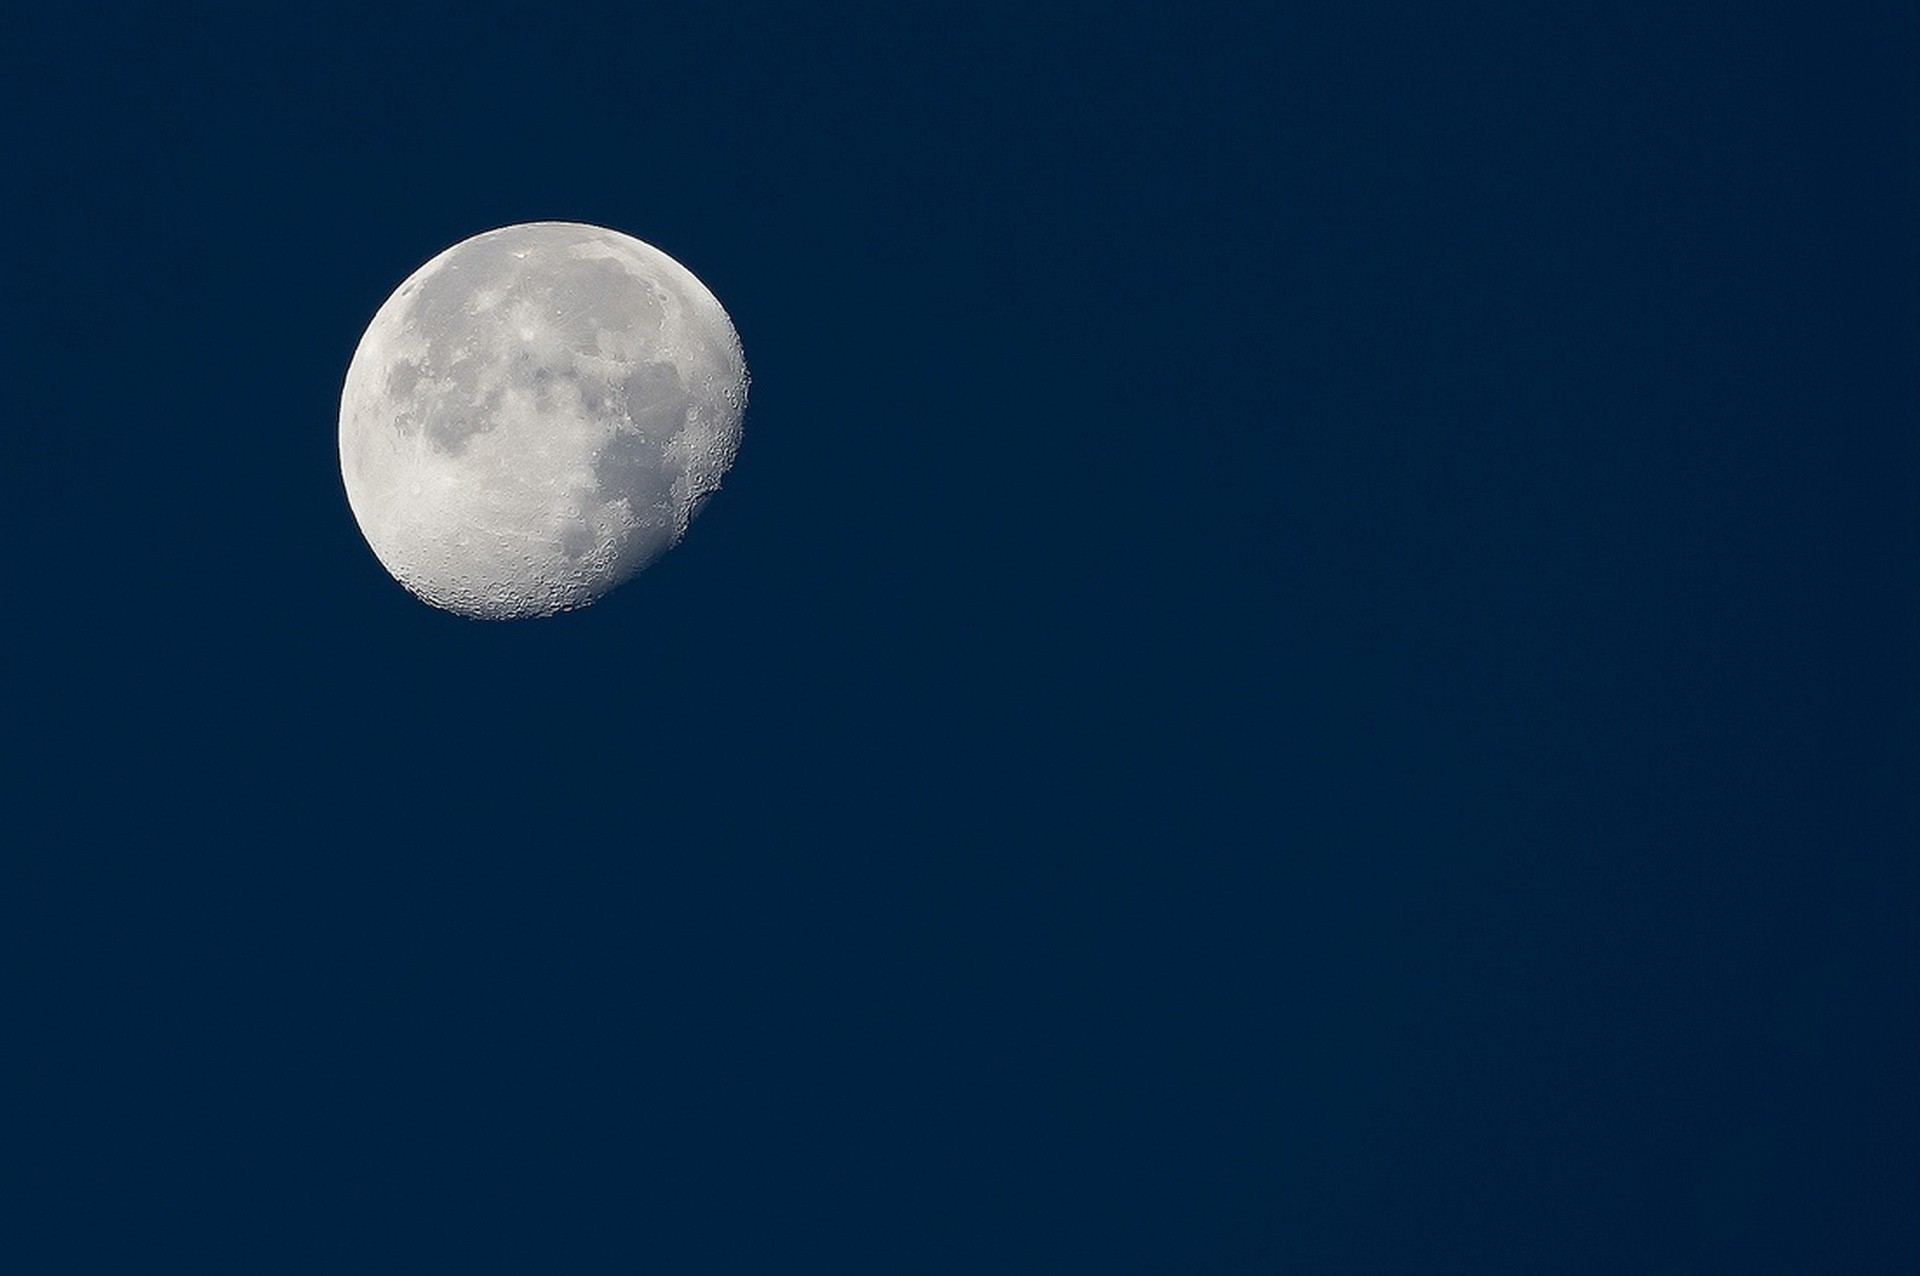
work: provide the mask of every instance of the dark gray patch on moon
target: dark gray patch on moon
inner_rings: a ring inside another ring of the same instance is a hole
[[[662,441],[622,428],[601,450],[592,463],[598,491],[610,500],[625,497],[634,516],[643,526],[663,526],[669,517],[672,479],[662,461]]]
[[[477,405],[450,400],[446,395],[430,399],[419,422],[429,442],[440,451],[455,455],[462,450],[472,435],[478,431],[480,418]]]
[[[659,363],[640,364],[625,378],[622,386],[628,418],[634,429],[650,438],[664,441],[679,433],[686,425],[690,404],[678,373],[672,366]]]
[[[421,369],[418,363],[411,360],[404,360],[395,363],[389,372],[386,384],[386,393],[394,399],[404,398],[412,394],[421,376]]]

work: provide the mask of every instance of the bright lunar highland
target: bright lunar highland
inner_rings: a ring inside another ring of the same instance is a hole
[[[626,234],[579,223],[543,222],[509,226],[467,239],[426,262],[386,300],[363,335],[346,374],[339,424],[341,470],[350,506],[375,556],[400,583],[425,602],[466,616],[499,619],[539,616],[586,605],[639,572],[676,543],[733,460],[740,437],[748,379],[739,339],[721,304],[693,274],[662,252]]]

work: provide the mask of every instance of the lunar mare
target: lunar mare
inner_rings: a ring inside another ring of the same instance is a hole
[[[355,351],[343,388],[339,426],[340,465],[350,507],[374,555],[398,581],[426,603],[464,615],[494,619],[540,616],[588,604],[637,573],[677,543],[736,455],[749,381],[738,336],[721,305],[700,281],[668,255],[629,235],[585,224],[546,222],[509,226],[470,238],[437,255],[404,281],[376,313]]]

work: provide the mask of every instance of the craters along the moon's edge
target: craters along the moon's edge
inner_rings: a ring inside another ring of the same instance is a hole
[[[654,248],[617,232],[571,223],[532,223],[477,235],[426,263],[380,308],[357,349],[342,396],[340,453],[349,502],[374,553],[394,577],[424,601],[464,615],[495,618],[541,615],[585,605],[639,571],[676,543],[719,483],[737,448],[748,382],[738,338],[718,301],[690,273]]]

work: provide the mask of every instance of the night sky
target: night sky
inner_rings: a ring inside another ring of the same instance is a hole
[[[1920,21],[1909,3],[791,5],[262,7],[218,16],[173,5],[45,5],[0,33],[9,334],[4,858],[9,1272],[1314,1273],[1911,1273],[1920,1259]],[[385,575],[347,509],[335,447],[341,378],[374,309],[426,258],[482,229],[544,218],[605,224],[672,253],[728,307],[754,376],[739,462],[680,548],[590,609],[543,621],[487,625],[428,609]]]

